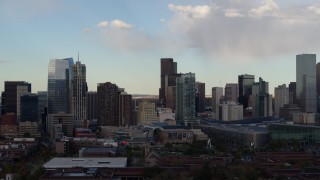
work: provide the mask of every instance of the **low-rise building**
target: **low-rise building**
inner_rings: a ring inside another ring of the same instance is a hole
[[[27,134],[33,137],[40,137],[40,135],[38,131],[38,123],[36,122],[24,121],[26,122],[19,122],[19,136],[22,137],[27,135],[25,134]]]
[[[50,160],[43,165],[44,168],[47,169],[68,168],[80,167],[85,168],[120,168],[127,167],[127,158],[125,157],[115,157],[109,158],[111,157],[105,158],[100,157],[98,158],[87,158],[83,157],[79,158],[69,157],[55,157]]]
[[[295,113],[291,116],[293,116],[293,122],[297,124],[314,124],[315,122],[315,113]]]

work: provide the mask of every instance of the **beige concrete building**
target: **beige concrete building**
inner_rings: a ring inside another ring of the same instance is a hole
[[[151,124],[158,121],[157,114],[157,113],[155,109],[155,103],[150,103],[146,101],[144,101],[139,103],[139,108],[137,114],[137,122],[141,124]]]

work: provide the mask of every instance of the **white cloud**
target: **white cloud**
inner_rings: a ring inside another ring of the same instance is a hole
[[[243,17],[244,15],[240,13],[241,12],[237,9],[225,9],[224,11],[224,15],[227,17]]]
[[[320,46],[320,42],[316,38],[320,29],[320,19],[313,12],[307,11],[302,6],[290,6],[281,8],[271,0],[264,0],[261,5],[253,8],[254,0],[249,0],[239,6],[239,2],[232,0],[218,0],[213,4],[209,5],[211,9],[218,6],[214,13],[210,13],[204,18],[194,21],[182,16],[172,16],[172,18],[167,20],[167,28],[172,35],[177,37],[183,41],[183,44],[198,50],[202,55],[209,56],[213,59],[217,59],[239,61],[242,59],[260,59],[267,58],[282,54],[305,52],[317,52]],[[240,12],[250,12],[248,17]],[[243,17],[241,18],[229,18],[231,17]]]
[[[189,17],[194,18],[203,18],[207,16],[210,12],[210,7],[207,5],[192,6],[190,5],[183,6],[181,5],[169,4],[168,7],[171,11],[178,12]]]
[[[163,18],[160,19],[161,22],[165,22],[167,20]]]
[[[110,24],[108,23],[110,22],[104,21],[101,22],[96,25],[99,27],[106,27]]]
[[[312,5],[307,8],[308,10],[313,12],[318,15],[320,15],[320,6],[314,5]]]
[[[115,28],[124,29],[131,29],[133,26],[134,25],[128,24],[120,20],[116,19],[112,21],[111,22],[111,26]]]
[[[317,52],[320,46],[320,42],[316,38],[320,29],[320,19],[318,15],[314,13],[315,8],[308,6],[288,6],[284,7],[276,4],[271,0],[266,0],[260,5],[254,5],[255,0],[216,0],[215,4],[211,4],[199,6],[185,6],[169,4],[168,9],[175,12],[172,16],[165,19],[163,31],[156,34],[149,34],[147,30],[142,31],[126,23],[117,23],[117,27],[128,28],[133,28],[129,31],[118,31],[110,21],[110,28],[103,28],[99,33],[100,41],[109,48],[119,51],[131,52],[129,50],[138,50],[142,52],[148,52],[152,50],[159,49],[164,53],[171,52],[175,54],[194,52],[199,52],[200,55],[207,56],[211,59],[229,60],[231,63],[235,62],[248,61],[254,59],[272,59],[272,57],[279,55],[296,54],[300,52]],[[202,7],[205,6],[206,11],[196,11],[194,7]]]
[[[275,15],[276,12],[279,8],[277,4],[272,0],[262,0],[262,5],[257,8],[254,8],[249,11],[249,15],[255,17],[259,17],[269,15]]]

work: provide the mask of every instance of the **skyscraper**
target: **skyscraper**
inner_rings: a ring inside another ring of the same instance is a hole
[[[205,112],[205,83],[197,82],[196,83],[196,111],[199,112]]]
[[[99,83],[97,88],[98,100],[98,125],[103,126],[118,126],[118,110],[119,106],[118,97],[118,86],[109,82],[105,82],[107,83]]]
[[[4,113],[15,113],[19,123],[20,117],[20,96],[26,93],[30,93],[31,91],[31,84],[27,82],[21,81],[5,81],[5,89],[4,94],[3,92],[5,98],[4,99],[3,106],[4,104]]]
[[[239,93],[239,97],[238,102],[243,105],[243,108],[246,109],[249,105],[249,98],[251,94],[252,96],[252,86],[254,82],[255,77],[252,75],[245,74],[243,75],[239,75],[238,78]]]
[[[159,90],[159,101],[163,107],[167,107],[167,99],[170,98],[172,98],[168,101],[175,101],[175,98],[172,89],[173,91],[172,87],[175,87],[177,70],[177,63],[172,60],[174,59],[170,58],[161,58],[161,86]],[[167,93],[169,87],[169,94]]]
[[[280,109],[282,106],[283,108],[285,104],[289,104],[289,87],[288,89],[284,83],[283,85],[279,85],[279,86],[275,88],[275,98],[274,96],[275,102],[275,115],[279,116]]]
[[[255,117],[265,117],[272,116],[272,97],[269,93],[269,83],[265,81],[264,82],[262,78],[259,78],[259,82],[254,83],[252,86],[252,98],[253,104],[252,109],[254,118]]]
[[[301,54],[296,56],[296,95],[297,101],[300,107],[302,112],[309,112],[316,113],[317,111],[316,85],[316,55],[314,54]]]
[[[87,106],[87,119],[90,120],[97,120],[98,118],[98,97],[97,92],[87,92],[86,96]]]
[[[213,87],[212,90],[212,117],[214,118],[218,118],[217,115],[217,113],[221,98],[223,95],[223,87]]]
[[[29,122],[34,122],[38,123],[38,96],[39,95],[30,93],[28,94],[24,94],[20,96],[20,116],[21,114],[20,122],[31,121]]]
[[[86,74],[86,66],[79,61],[79,58],[78,60],[73,66],[72,90],[72,112],[74,119],[74,124],[76,128],[78,127],[82,127],[83,121],[87,118],[86,115],[86,94],[88,87],[87,89]]]
[[[297,104],[296,99],[296,82],[290,82],[289,85],[289,104]]]
[[[238,84],[234,83],[227,83],[225,87],[225,101],[230,102],[238,102],[239,93],[239,89]]]
[[[191,125],[195,123],[196,123],[196,119],[195,100],[195,74],[193,73],[187,73],[185,74],[181,74],[178,78],[177,76],[176,87],[176,121],[179,122],[184,125]]]
[[[61,112],[70,113],[71,113],[71,91],[72,71],[72,67],[74,63],[72,58],[68,58],[64,59],[51,59],[49,63],[48,70],[48,114],[52,114]]]
[[[320,62],[318,62],[316,66],[316,82],[317,92],[317,96],[320,96]]]
[[[120,126],[133,125],[132,112],[132,95],[129,94],[125,92],[119,92],[119,121],[118,126]]]

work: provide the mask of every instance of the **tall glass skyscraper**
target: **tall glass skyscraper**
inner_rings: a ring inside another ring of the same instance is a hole
[[[296,98],[299,105],[302,111],[303,112],[307,112],[316,113],[317,111],[316,85],[316,55],[314,54],[301,54],[296,56]]]
[[[71,92],[72,71],[72,67],[74,63],[73,59],[71,58],[68,58],[64,59],[51,59],[49,63],[48,72],[48,114],[52,114],[60,112],[71,113],[70,103],[71,101]]]
[[[176,121],[181,123],[184,125],[191,125],[195,123],[196,123],[196,119],[195,98],[195,74],[193,73],[187,73],[185,74],[181,74],[181,76],[177,77],[176,84]]]
[[[79,61],[79,58],[78,61],[73,66],[72,90],[72,113],[74,116],[74,123],[75,127],[82,127],[83,122],[86,118],[86,95],[87,91],[86,72],[86,66]]]

